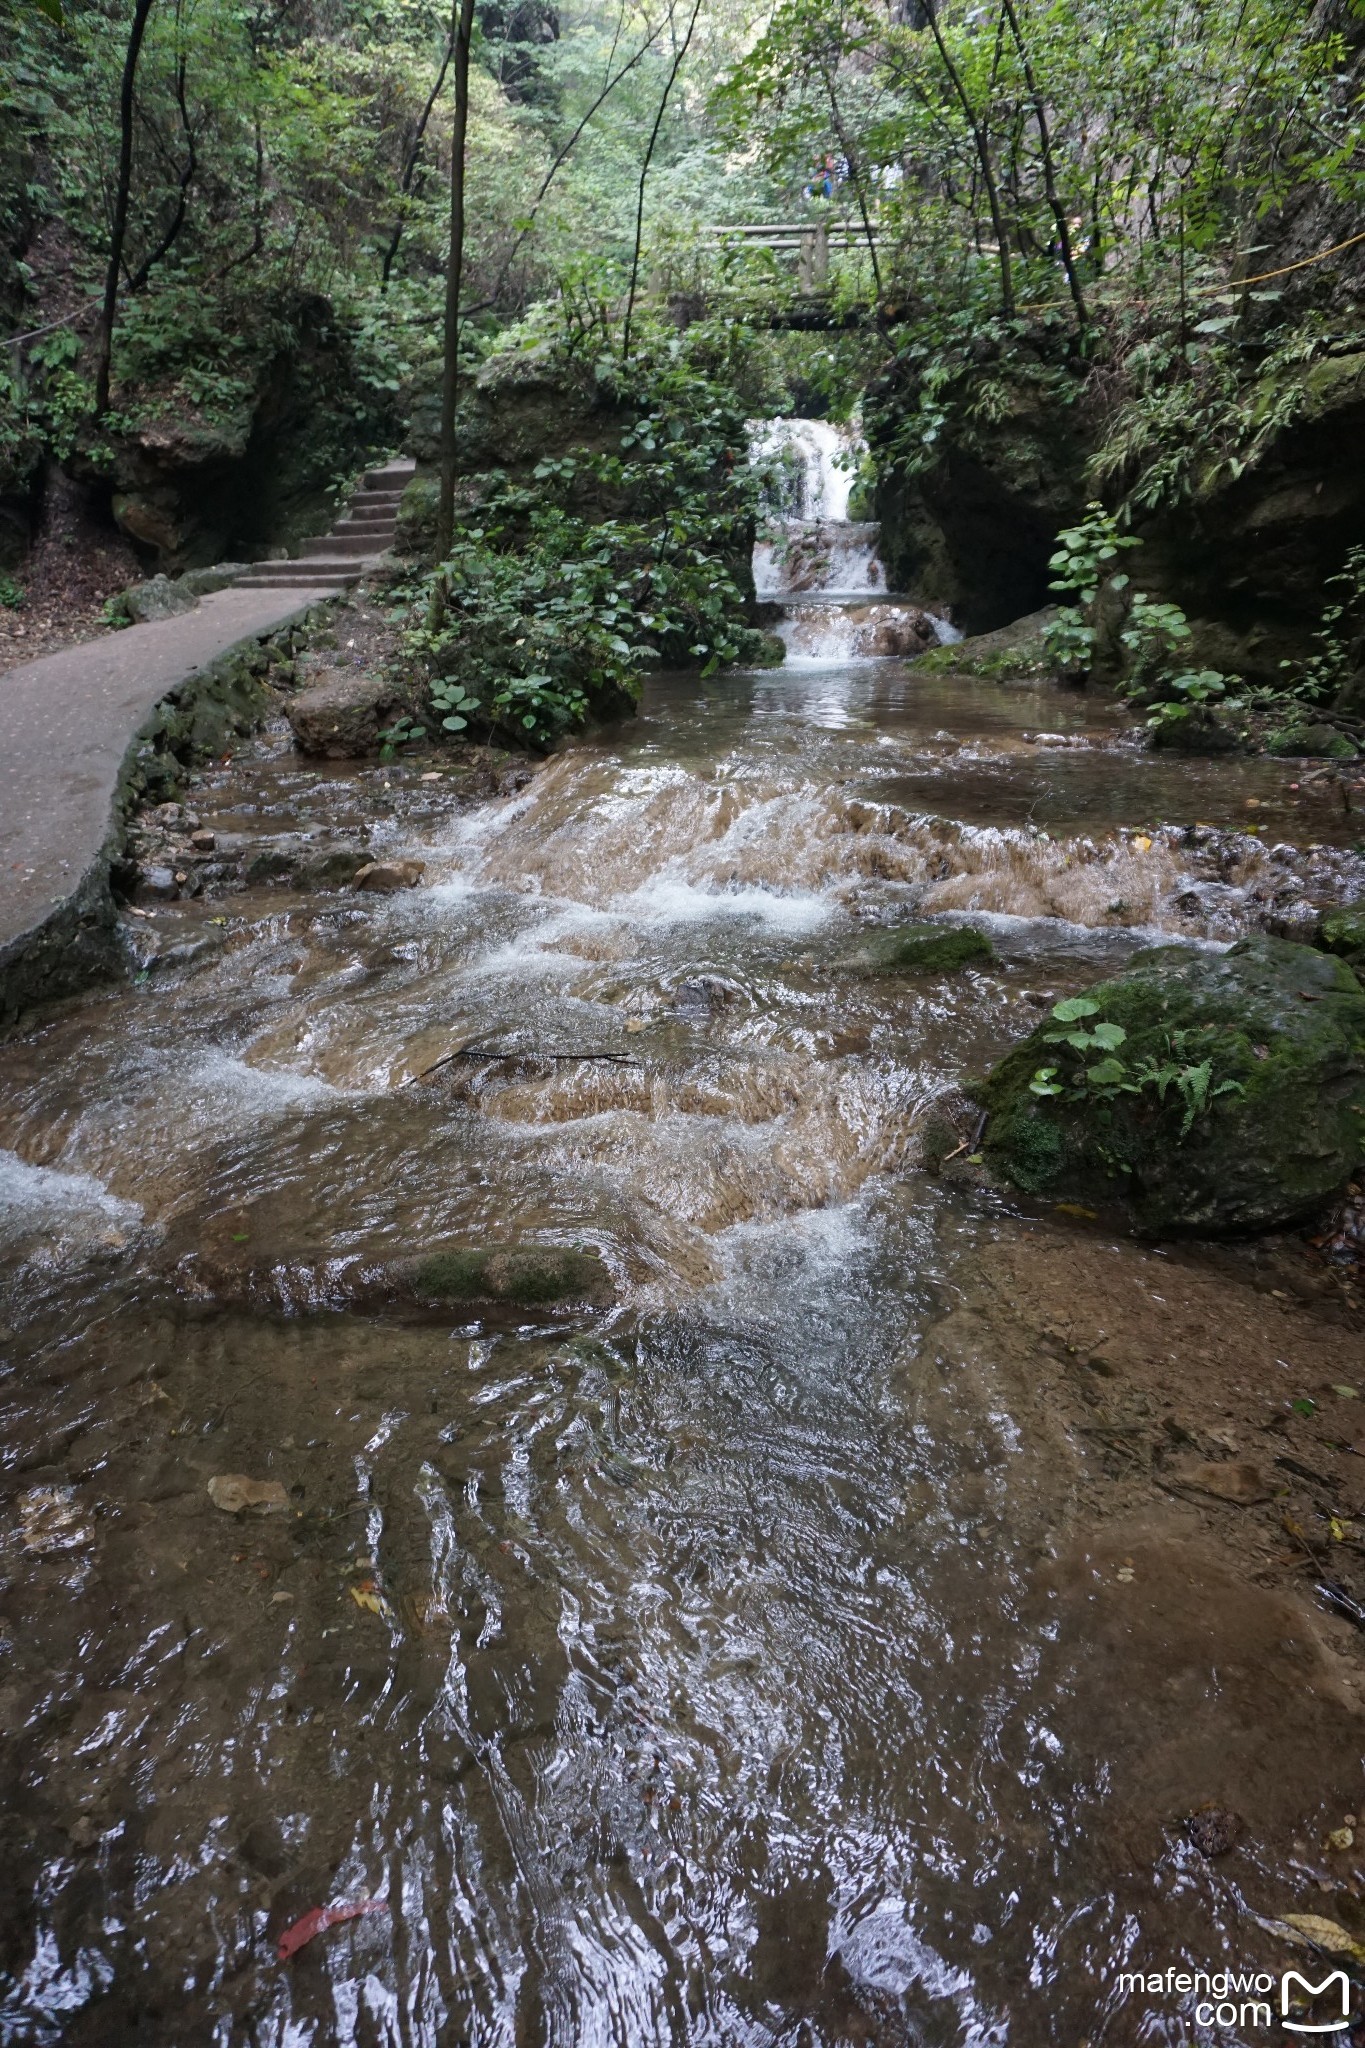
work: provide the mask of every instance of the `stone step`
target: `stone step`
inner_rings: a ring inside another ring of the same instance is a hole
[[[396,520],[391,513],[372,513],[352,511],[336,521],[330,530],[335,533],[358,531],[375,531],[392,532],[396,526]]]
[[[357,554],[347,555],[330,554],[319,556],[253,564],[249,573],[254,580],[276,581],[301,578],[305,581],[334,574],[353,578],[363,572],[363,567],[376,557]]]
[[[305,540],[299,548],[299,558],[354,556],[375,554],[383,551],[383,545],[374,534],[363,531],[345,535],[337,533]]]
[[[330,571],[304,575],[296,573],[272,577],[249,575],[238,579],[235,588],[264,590],[313,589],[324,591],[339,591],[347,589],[359,579],[360,570],[353,569],[345,572]],[[298,564],[289,564],[290,570],[297,572]]]
[[[415,464],[412,460],[400,461],[369,471],[362,476],[360,488],[367,491],[385,488],[401,488],[415,473]]]

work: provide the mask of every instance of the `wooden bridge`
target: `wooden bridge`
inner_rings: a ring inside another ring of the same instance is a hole
[[[828,289],[830,252],[867,251],[867,233],[858,222],[821,220],[788,223],[727,224],[707,226],[703,231],[708,240],[721,245],[737,241],[740,246],[768,248],[777,254],[797,256],[799,288],[804,295],[816,295]],[[873,223],[874,241],[877,224]]]

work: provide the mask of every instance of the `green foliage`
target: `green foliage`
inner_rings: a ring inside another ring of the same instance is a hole
[[[1097,501],[1087,507],[1086,517],[1074,527],[1062,530],[1057,536],[1058,546],[1048,562],[1055,575],[1049,589],[1061,596],[1075,598],[1075,603],[1061,605],[1044,633],[1044,645],[1060,675],[1080,679],[1090,670],[1097,642],[1097,629],[1092,615],[1101,586],[1116,594],[1126,589],[1128,576],[1110,569],[1122,552],[1140,544],[1136,537],[1122,535],[1113,516]]]
[[[21,609],[25,602],[25,594],[23,588],[13,577],[6,573],[0,573],[0,607],[13,610]]]
[[[1054,1005],[1051,1014],[1059,1027],[1043,1032],[1043,1043],[1065,1047],[1080,1056],[1067,1067],[1040,1065],[1027,1085],[1030,1093],[1040,1098],[1067,1097],[1078,1102],[1111,1103],[1123,1095],[1150,1098],[1163,1109],[1172,1090],[1183,1111],[1178,1136],[1182,1141],[1219,1096],[1246,1091],[1236,1078],[1215,1079],[1215,1054],[1207,1051],[1202,1059],[1195,1059],[1189,1042],[1197,1036],[1212,1036],[1215,1027],[1208,1026],[1205,1034],[1179,1029],[1163,1033],[1163,1050],[1159,1056],[1146,1055],[1134,1068],[1116,1054],[1129,1038],[1126,1028],[1100,1018],[1100,1003],[1089,997],[1073,997]]]
[[[1303,664],[1281,663],[1285,678],[1284,695],[1312,705],[1328,703],[1351,682],[1362,664],[1361,654],[1365,636],[1365,546],[1357,545],[1348,550],[1342,570],[1326,580],[1326,589],[1333,594],[1323,608],[1321,625],[1314,634],[1315,651]]]
[[[407,597],[420,608],[404,644],[427,681],[433,716],[442,730],[481,732],[542,749],[592,715],[617,715],[637,701],[645,668],[658,661],[712,671],[746,651],[743,576],[761,480],[746,459],[746,425],[730,391],[728,340],[701,328],[684,339],[647,330],[626,374],[609,357],[595,364],[597,383],[628,416],[613,446],[544,457],[524,485],[497,473],[478,480],[478,507],[460,531],[450,556]],[[565,366],[576,363],[589,331],[576,321],[557,343]],[[619,507],[619,517],[593,516],[604,502]]]

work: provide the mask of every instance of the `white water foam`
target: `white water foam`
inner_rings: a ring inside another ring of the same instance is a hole
[[[754,588],[759,599],[782,607],[775,629],[793,662],[842,663],[917,655],[933,645],[961,638],[951,624],[909,603],[887,602],[887,575],[879,554],[880,524],[848,519],[851,494],[866,447],[857,428],[811,419],[781,418],[752,425],[751,460],[776,463],[779,476],[773,493],[781,514],[778,530],[757,541],[753,557]]]

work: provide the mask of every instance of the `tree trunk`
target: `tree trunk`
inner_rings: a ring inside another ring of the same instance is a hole
[[[1001,291],[1001,311],[1004,317],[1012,318],[1015,306],[1009,245],[987,133],[978,118],[942,35],[933,0],[924,0],[924,12],[940,58],[972,134],[981,170],[997,244]]]
[[[140,51],[153,0],[136,0],[122,75],[120,103],[120,151],[111,228],[111,236],[99,336],[99,350],[96,373],[95,416],[101,418],[109,406],[113,334],[129,209],[133,154],[136,73]]]
[[[455,63],[455,113],[451,147],[450,201],[450,241],[447,261],[440,450],[440,486],[437,527],[438,552],[443,559],[449,553],[453,539],[456,462],[455,437],[461,280],[464,248],[465,194],[465,162],[469,101],[469,63],[475,0],[456,0],[453,36]]]
[[[454,53],[454,31],[452,26],[452,37],[447,43],[436,79],[415,129],[405,163],[400,185],[400,202],[405,200],[410,192],[421,155],[426,130],[437,100],[443,88],[448,68]],[[405,217],[400,212],[382,263],[381,290],[386,292],[405,226]]]
[[[694,32],[700,10],[701,0],[695,0],[687,31],[681,45],[677,47],[655,118],[642,164],[639,181],[633,255],[623,332],[622,363],[628,361],[641,251],[646,180],[669,98]]]
[[[1083,329],[1088,325],[1088,315],[1075,263],[1068,223],[1056,184],[1053,152],[1043,97],[1038,87],[1027,47],[1023,37],[1013,0],[1001,0],[1021,62],[1039,134],[1045,191],[1057,233],[1063,265],[1079,326]]]

